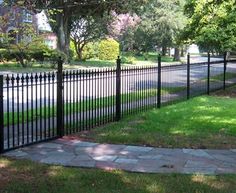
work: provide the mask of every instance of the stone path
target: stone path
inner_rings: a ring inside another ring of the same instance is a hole
[[[43,143],[20,149],[5,153],[4,155],[10,157],[21,159],[28,159],[42,163],[76,167],[96,168],[107,169],[107,170],[118,169],[134,172],[151,173],[178,173],[191,174],[195,173],[208,174],[229,174],[236,173],[236,150],[204,150],[182,149],[170,149],[160,148],[144,147],[120,145],[101,144],[79,141],[80,140],[60,139],[46,143]]]

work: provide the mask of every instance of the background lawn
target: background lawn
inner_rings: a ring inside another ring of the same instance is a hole
[[[131,116],[117,123],[113,123],[96,129],[91,132],[79,134],[81,137],[87,140],[91,140],[104,143],[130,144],[160,147],[179,148],[228,148],[236,148],[236,102],[235,98],[228,98],[213,96],[203,96],[184,102],[158,109],[154,109],[134,116]]]
[[[5,63],[0,63],[0,71],[2,71],[12,73],[30,73],[39,72],[56,71],[52,62],[38,63],[33,63],[28,67],[23,68],[21,65],[15,62],[7,62]],[[115,60],[107,61],[109,60],[89,59],[85,61],[71,61],[71,64],[68,64],[64,65],[64,69],[67,70],[75,70],[83,68],[91,68],[114,67],[116,66],[116,62]],[[157,65],[157,60],[158,54],[153,52],[151,52],[147,54],[147,60],[145,60],[144,56],[138,56],[132,55],[134,59],[134,64],[127,64],[123,62],[122,65],[127,66],[133,66],[137,65],[141,66],[150,65]],[[179,64],[181,62],[174,62],[172,57],[166,56],[162,58],[162,62],[165,63],[172,63],[174,64],[178,63]],[[129,57],[130,55],[129,53],[124,53],[123,57]]]
[[[0,158],[0,180],[1,178],[0,189],[0,193],[82,193],[234,193],[236,189],[236,175],[206,176],[200,175],[156,174],[146,174],[130,173],[119,171],[106,171],[91,169],[68,168],[56,166],[51,166],[34,163],[30,161],[20,160],[17,161],[1,157]]]

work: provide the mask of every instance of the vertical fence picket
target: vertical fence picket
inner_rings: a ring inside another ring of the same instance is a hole
[[[64,135],[64,125],[63,108],[63,76],[63,61],[60,59],[58,62],[57,80],[57,134],[60,138],[61,137]]]
[[[188,52],[187,59],[187,99],[190,99],[190,55]]]
[[[3,101],[4,103],[3,98],[3,82],[4,84],[3,79],[4,79],[3,75],[0,75],[0,153],[3,153],[4,151],[4,112]]]
[[[10,108],[9,89],[10,79],[8,74],[6,78],[7,94],[7,146],[9,150],[10,147]]]
[[[161,55],[159,55],[158,58],[158,88],[156,89],[158,89],[157,106],[159,108],[161,108],[161,77],[162,73],[161,68]]]
[[[223,88],[225,91],[226,87],[226,77],[227,63],[227,52],[225,52],[224,55],[224,69],[223,82]]]
[[[121,118],[121,61],[120,57],[118,57],[117,62],[116,77],[116,121],[119,121]]]
[[[209,52],[208,54],[208,58],[207,73],[207,94],[210,95],[210,69],[211,65],[210,67],[211,63],[211,56]]]

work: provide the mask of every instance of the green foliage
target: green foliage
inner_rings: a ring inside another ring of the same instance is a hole
[[[99,52],[98,56],[100,60],[112,60],[116,59],[119,55],[119,43],[116,41],[112,39],[104,39],[106,40],[102,40],[99,44]]]
[[[121,58],[122,62],[122,63],[127,64],[135,64],[136,60],[136,58],[132,56],[125,56]]]
[[[84,60],[95,58],[98,58],[99,46],[99,42],[92,42],[88,43],[87,45],[85,45],[82,56]]]
[[[55,62],[58,61],[58,60],[61,56],[62,60],[66,60],[67,58],[66,54],[65,53],[58,50],[50,50],[45,57],[46,57],[47,60]]]
[[[167,47],[178,46],[180,45],[179,37],[179,33],[181,32],[184,27],[186,23],[186,19],[183,13],[183,4],[181,0],[150,0],[145,7],[144,5],[141,15],[140,13],[142,21],[136,31],[134,36],[135,40],[135,48],[140,52],[147,52],[156,48],[164,48],[163,56],[165,55],[165,51]]]
[[[194,42],[200,46],[203,51],[215,52],[219,52],[230,51],[235,50],[236,44],[236,30],[235,32],[236,24],[236,6],[234,0],[222,1],[213,1],[193,0],[189,0],[185,7],[186,14],[189,18],[188,24],[183,33],[182,36],[183,39],[188,42]]]

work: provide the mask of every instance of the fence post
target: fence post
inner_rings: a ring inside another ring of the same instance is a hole
[[[223,84],[223,88],[225,91],[226,87],[226,76],[227,62],[227,52],[225,52],[224,55],[224,71]]]
[[[207,82],[207,94],[210,95],[210,70],[211,56],[209,51],[208,53],[208,69]]]
[[[161,108],[161,56],[159,53],[158,60],[158,91],[157,95],[158,93],[157,103],[157,107],[160,108]]]
[[[64,135],[64,126],[63,107],[63,61],[61,57],[60,57],[58,61],[57,81],[57,134],[59,137],[63,137]]]
[[[188,53],[187,58],[187,98],[189,101],[190,97],[190,53]]]
[[[116,77],[116,121],[119,121],[121,118],[121,60],[119,55],[117,61]]]
[[[4,109],[3,104],[4,106],[3,101],[3,75],[0,75],[0,154],[4,152],[4,112],[3,109],[4,111],[3,107]]]

